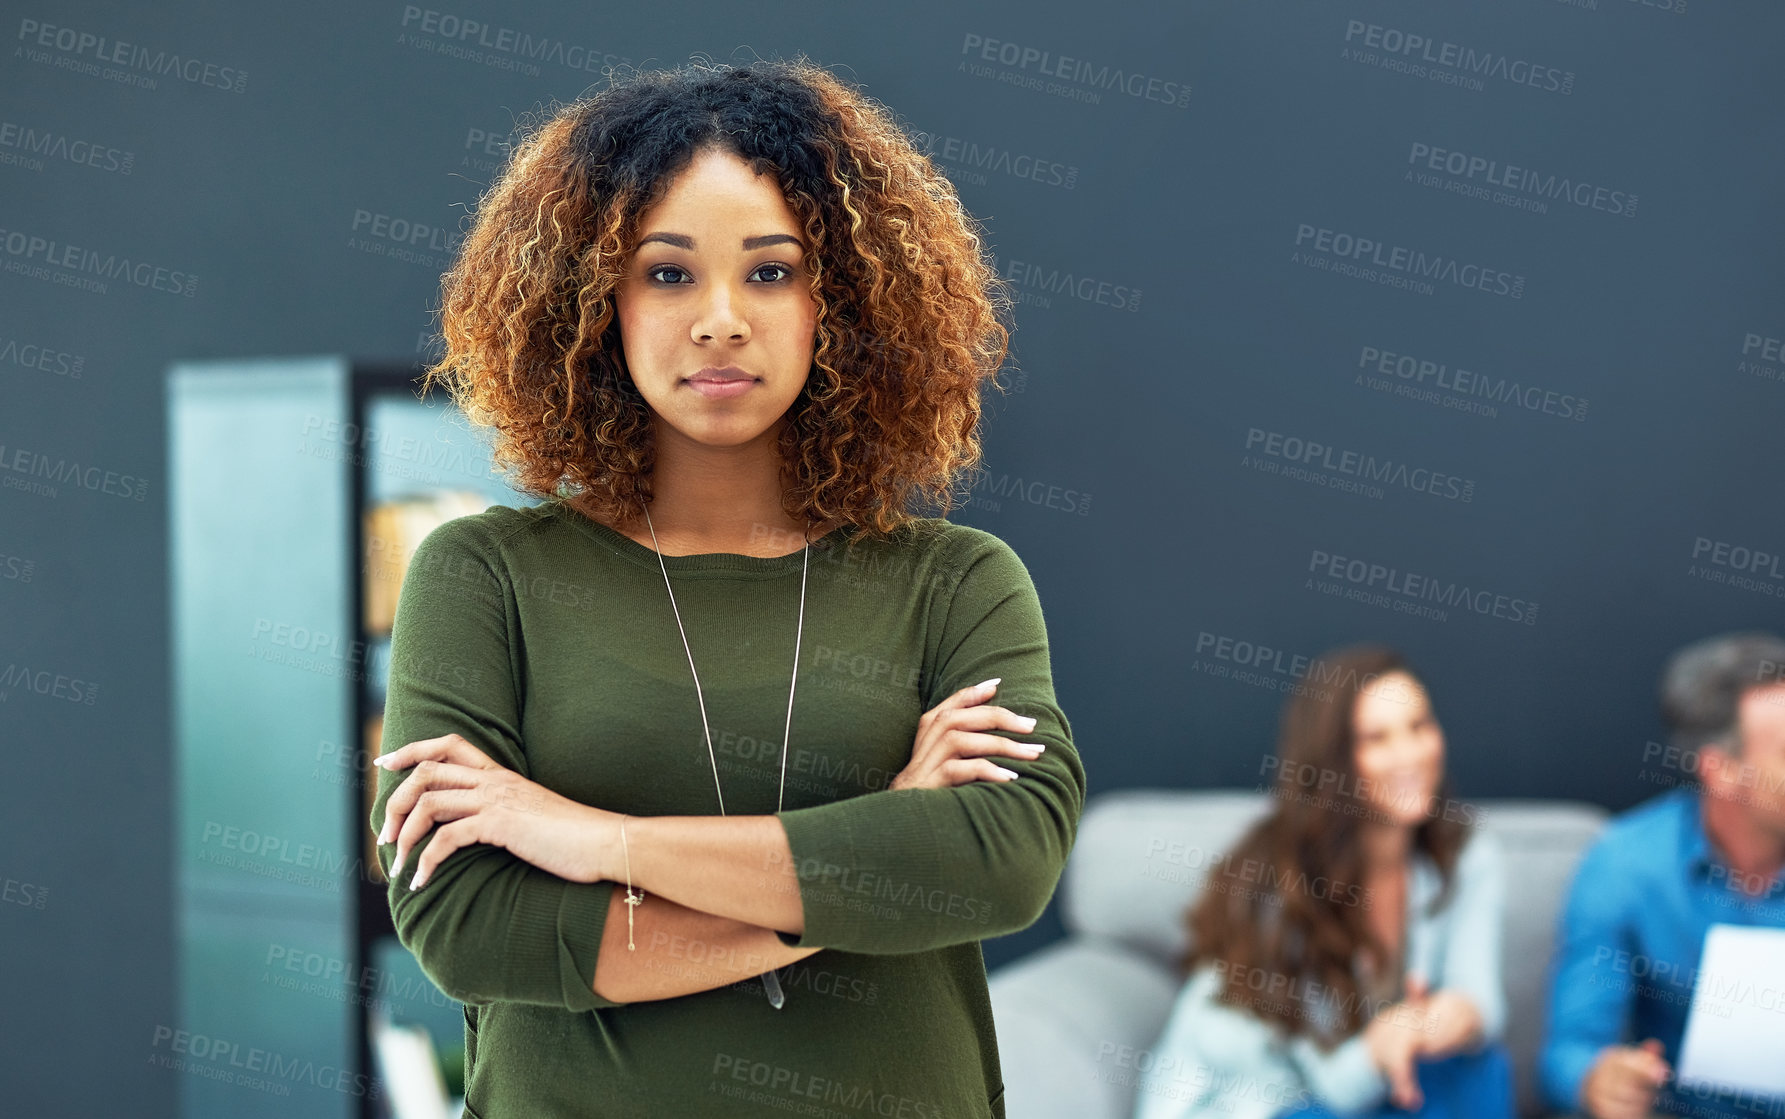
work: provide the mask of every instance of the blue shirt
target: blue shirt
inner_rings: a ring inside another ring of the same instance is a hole
[[[1575,1109],[1584,1079],[1603,1047],[1657,1038],[1675,1072],[1703,945],[1710,926],[1720,924],[1785,928],[1785,875],[1776,876],[1756,893],[1749,893],[1713,847],[1703,827],[1698,792],[1680,788],[1647,801],[1615,817],[1582,858],[1563,914],[1551,985],[1547,1036],[1539,1059],[1539,1076],[1550,1107]],[[1656,1107],[1666,1112],[1751,1119],[1785,1103],[1738,1093],[1712,1095],[1669,1082],[1659,1094]]]

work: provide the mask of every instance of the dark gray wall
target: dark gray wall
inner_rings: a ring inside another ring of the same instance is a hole
[[[578,5],[109,3],[11,4],[0,81],[0,659],[5,808],[0,814],[0,966],[9,1013],[0,1076],[20,1113],[171,1115],[176,1075],[148,1065],[151,1031],[174,1015],[162,370],[178,358],[343,352],[373,360],[424,357],[448,237],[493,171],[513,116],[600,81],[581,58],[651,65],[801,52],[859,82],[928,136],[1022,292],[1015,343],[1022,389],[994,405],[972,521],[1006,538],[1031,566],[1049,615],[1060,692],[1096,792],[1130,785],[1254,785],[1298,657],[1366,637],[1401,645],[1429,675],[1466,796],[1574,796],[1621,808],[1655,791],[1653,679],[1671,647],[1718,629],[1785,626],[1784,530],[1777,515],[1785,399],[1781,88],[1777,56],[1785,10],[1765,0],[1106,4]],[[554,45],[562,59],[537,62],[447,37],[467,19]],[[1484,606],[1419,617],[1407,578]],[[986,947],[994,964],[1058,934],[1052,914],[1028,934]],[[440,230],[404,247],[373,226],[389,219]]]

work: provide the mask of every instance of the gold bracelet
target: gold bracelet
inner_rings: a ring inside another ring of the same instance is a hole
[[[619,828],[625,860],[626,890],[625,902],[627,906],[628,928],[628,950],[635,950],[633,939],[633,919],[636,908],[643,900],[642,891],[635,894],[631,882],[631,875],[629,853],[624,826],[626,817],[623,813],[620,818]]]

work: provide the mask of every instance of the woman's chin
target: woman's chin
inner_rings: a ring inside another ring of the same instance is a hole
[[[1410,793],[1403,797],[1399,797],[1387,803],[1379,803],[1375,805],[1378,818],[1381,822],[1400,827],[1417,827],[1429,818],[1427,808],[1431,804],[1433,793]]]
[[[716,450],[727,450],[758,442],[770,436],[773,422],[747,416],[710,416],[678,417],[678,421],[671,424],[677,434],[689,443]]]

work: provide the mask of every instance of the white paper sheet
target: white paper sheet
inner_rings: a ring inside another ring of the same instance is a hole
[[[1675,1072],[1682,1088],[1700,1085],[1785,1097],[1785,930],[1718,924],[1708,931],[1695,982],[1693,998]]]

